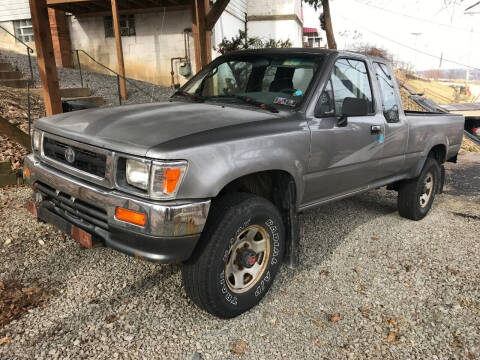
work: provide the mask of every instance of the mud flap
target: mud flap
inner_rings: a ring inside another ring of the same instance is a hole
[[[290,181],[281,187],[283,188],[274,193],[281,197],[277,203],[282,205],[281,207],[282,217],[284,221],[286,233],[286,241],[284,261],[285,265],[293,269],[298,267],[299,263],[299,253],[300,231],[300,225],[298,219],[298,215],[296,207],[296,187],[294,181]]]
[[[445,168],[442,164],[441,166],[440,179],[439,185],[437,191],[438,194],[442,194],[444,190],[445,176]]]

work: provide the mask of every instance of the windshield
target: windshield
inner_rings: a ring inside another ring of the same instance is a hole
[[[264,54],[253,56],[240,56],[236,58],[231,57],[201,73],[186,85],[178,94],[194,99],[215,99],[248,102],[252,104],[281,105],[293,107],[300,104],[312,81],[323,59],[322,55],[314,57],[309,56],[293,55],[269,56]]]

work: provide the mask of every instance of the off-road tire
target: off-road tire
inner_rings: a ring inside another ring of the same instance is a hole
[[[399,187],[397,203],[400,216],[413,220],[421,220],[427,215],[433,203],[435,196],[439,188],[441,180],[441,166],[436,159],[428,157],[419,176],[413,179],[402,182]],[[424,184],[426,177],[430,174],[433,178],[433,189],[427,203],[422,207],[420,204],[420,198],[424,190]]]
[[[269,200],[247,193],[231,193],[213,201],[205,228],[198,245],[192,256],[182,267],[182,279],[187,296],[198,306],[211,314],[221,318],[231,318],[239,315],[258,304],[270,287],[280,267],[285,252],[285,233],[281,215],[277,208]],[[270,244],[270,253],[266,260],[264,271],[258,275],[258,280],[252,283],[252,288],[245,292],[239,293],[232,291],[226,283],[225,272],[227,261],[227,254],[241,232],[248,228],[256,225],[264,227],[267,240]]]

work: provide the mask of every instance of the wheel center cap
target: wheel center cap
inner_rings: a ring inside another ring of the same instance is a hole
[[[246,249],[241,249],[237,256],[237,259],[240,265],[245,268],[250,268],[256,263],[257,259],[257,255],[253,250],[244,248]]]

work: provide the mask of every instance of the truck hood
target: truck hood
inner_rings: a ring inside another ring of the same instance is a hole
[[[40,119],[34,124],[37,129],[70,139],[111,150],[139,156],[146,156],[148,149],[179,138],[215,129],[238,125],[256,121],[274,119],[280,115],[262,110],[248,107],[224,106],[220,104],[192,103],[181,101],[175,102],[157,103],[123,106],[84,110],[66,113]]]

